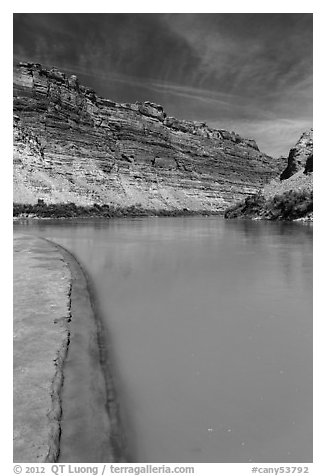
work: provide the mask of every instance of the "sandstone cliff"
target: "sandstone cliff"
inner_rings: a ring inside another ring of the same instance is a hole
[[[67,76],[53,67],[50,71],[39,64],[21,63],[14,68],[14,202],[35,204],[39,198],[47,203],[73,202],[81,206],[110,204],[123,207],[136,205],[148,210],[185,210],[214,212],[222,211],[233,202],[254,193],[280,173],[280,162],[260,152],[254,140],[246,139],[222,129],[218,130],[208,127],[205,123],[184,121],[167,116],[162,106],[149,102],[130,104],[122,104],[100,97],[91,89],[80,85],[76,76]]]
[[[298,141],[292,149],[291,147],[288,157],[288,164],[286,168],[280,176],[281,180],[284,180],[289,178],[297,172],[305,168],[305,173],[313,171],[313,129],[310,129],[302,134]]]
[[[240,217],[249,218],[280,219],[307,219],[312,220],[313,206],[313,130],[311,129],[302,134],[300,138],[293,148],[291,148],[288,157],[288,163],[286,168],[282,173],[279,178],[274,179],[263,188],[259,193],[236,204],[227,209],[225,215],[226,218],[236,218]]]

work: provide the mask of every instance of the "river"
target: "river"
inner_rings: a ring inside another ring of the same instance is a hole
[[[312,462],[312,227],[306,224],[256,221],[229,221],[219,217],[154,218],[28,221],[14,224],[14,231],[46,237],[60,244],[73,253],[88,273],[95,289],[99,313],[109,337],[107,344],[131,460],[135,462]]]

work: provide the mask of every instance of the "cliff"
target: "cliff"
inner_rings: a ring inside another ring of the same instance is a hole
[[[225,213],[225,218],[240,218],[286,219],[289,220],[297,219],[312,220],[313,216],[313,130],[311,129],[302,134],[295,146],[289,150],[287,167],[281,174],[279,178],[274,179],[263,188],[258,194],[251,196],[227,209]]]
[[[303,169],[307,172],[313,172],[313,130],[311,129],[302,134],[298,141],[292,149],[291,147],[288,157],[288,164],[286,168],[282,173],[280,177],[281,180],[285,180],[289,178],[299,171]]]
[[[14,202],[22,204],[35,204],[39,199],[48,204],[72,202],[79,206],[87,206],[108,204],[118,207],[136,206],[148,210],[183,210],[211,212],[222,211],[233,202],[254,193],[280,173],[280,162],[260,152],[254,140],[242,138],[238,134],[221,129],[212,129],[202,122],[183,121],[167,116],[162,106],[149,102],[130,104],[121,104],[98,96],[92,89],[82,86],[75,75],[69,77],[56,69],[45,69],[39,64],[21,63],[14,68]]]

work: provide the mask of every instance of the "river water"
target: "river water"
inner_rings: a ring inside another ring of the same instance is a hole
[[[181,217],[97,220],[61,220],[15,223],[14,230],[46,237],[62,245],[74,254],[88,273],[95,289],[99,312],[107,332],[110,360],[113,368],[123,424],[127,436],[130,459],[135,462],[310,462],[312,456],[312,227],[304,224],[255,221],[228,221],[218,217]]]

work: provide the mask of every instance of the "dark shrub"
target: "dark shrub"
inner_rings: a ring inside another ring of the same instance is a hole
[[[290,190],[267,200],[260,194],[248,197],[243,201],[229,208],[225,213],[225,218],[235,218],[239,217],[246,218],[251,218],[258,217],[273,220],[281,219],[286,220],[291,220],[303,217],[312,212],[313,210],[313,193],[306,190],[300,191]]]

